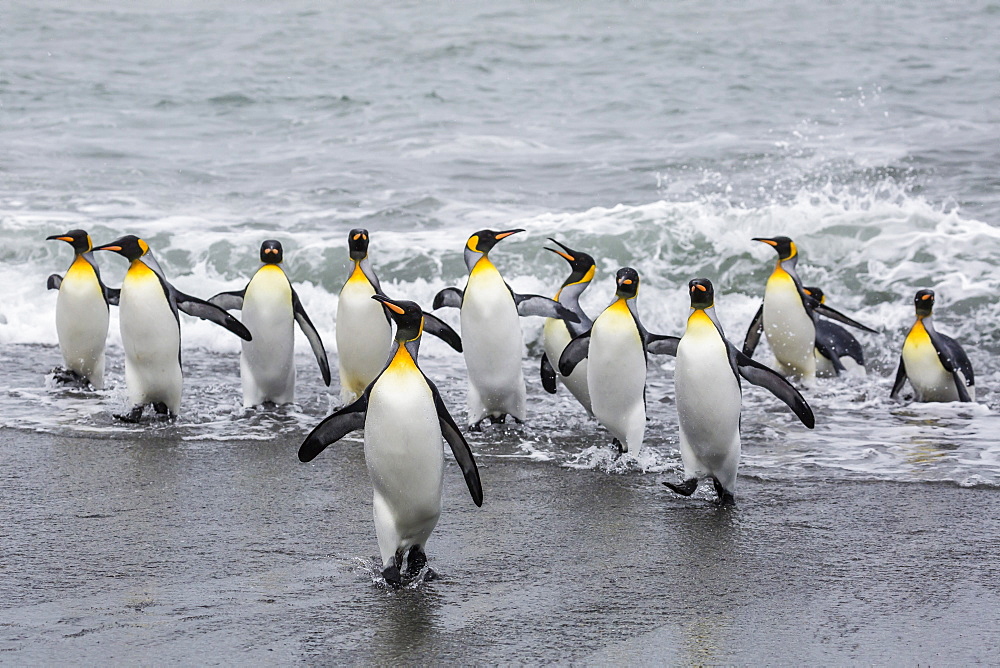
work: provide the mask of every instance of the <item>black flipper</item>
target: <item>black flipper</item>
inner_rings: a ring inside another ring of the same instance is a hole
[[[864,355],[862,346],[853,335],[842,327],[824,319],[817,319],[816,324],[816,346],[826,356],[832,360],[839,371],[844,370],[843,365],[839,363],[840,358],[846,356],[850,357],[861,366],[864,366]],[[827,355],[824,349],[828,350],[833,353],[834,357]]]
[[[221,326],[247,341],[253,340],[249,330],[238,320],[221,308],[202,299],[182,293],[171,286],[172,295],[179,310],[189,315],[210,321]]]
[[[245,294],[245,289],[239,291],[223,292],[211,297],[208,302],[225,310],[241,310],[243,305]]]
[[[111,288],[104,285],[105,296],[106,302],[110,305],[118,306],[120,302],[120,298],[121,288]]]
[[[427,378],[428,385],[432,391],[442,433],[462,471],[473,500],[477,506],[482,506],[483,500],[483,491],[477,466],[471,449],[446,407],[435,385]]]
[[[697,478],[692,478],[678,484],[664,481],[663,484],[679,495],[686,496],[691,496],[697,488],[699,482]]]
[[[298,457],[301,462],[309,462],[331,444],[339,440],[351,432],[363,428],[368,406],[368,395],[367,390],[361,397],[354,402],[340,409],[325,419],[306,437],[298,451]]]
[[[57,290],[60,288],[62,280],[62,276],[57,274],[53,274],[48,277],[47,282],[47,290]]]
[[[751,358],[758,344],[763,331],[763,303],[753,318],[746,334],[742,350],[743,354]]]
[[[843,323],[856,328],[872,333],[878,333],[877,331],[860,323],[832,308],[823,304],[816,304],[814,308],[815,313],[822,315],[826,317]]]
[[[461,308],[464,296],[463,290],[453,287],[448,287],[438,292],[434,299],[432,306],[435,310],[442,307],[448,307]]]
[[[648,353],[653,354],[676,356],[677,352],[677,348],[680,341],[680,337],[655,334],[648,334],[646,337],[646,349]]]
[[[820,336],[817,327],[817,333],[814,345],[816,350],[831,363],[837,375],[847,370],[840,360],[840,357],[834,349],[832,344],[829,340],[825,339]]]
[[[564,376],[569,376],[580,362],[589,355],[589,348],[591,337],[591,332],[589,331],[571,340],[564,349],[560,357],[558,364],[560,373]]]
[[[782,376],[768,367],[754,360],[733,348],[736,358],[739,374],[752,384],[765,388],[789,406],[807,428],[813,429],[815,425],[815,420],[812,410],[799,392]]]
[[[296,292],[292,288],[292,302],[294,318],[309,342],[313,353],[320,367],[325,386],[329,386],[331,381],[331,373],[327,355],[321,338],[308,316]]]
[[[462,352],[463,350],[461,339],[457,332],[446,323],[430,313],[423,312],[424,320],[424,332],[434,335],[442,340],[458,352]]]
[[[907,379],[907,376],[904,362],[902,356],[900,356],[899,364],[890,397],[892,399],[897,399],[899,394],[902,390]]]
[[[928,327],[927,331],[937,352],[938,357],[945,369],[952,373],[956,383],[956,387],[961,401],[966,402],[972,401],[966,387],[974,385],[974,373],[970,362],[964,350],[957,341]]]
[[[562,319],[569,322],[579,322],[579,316],[559,303],[549,298],[531,294],[523,295],[512,292],[519,316],[537,316]]]
[[[541,359],[540,375],[543,388],[550,394],[555,394],[557,391],[556,373],[549,360],[546,353],[543,352]]]

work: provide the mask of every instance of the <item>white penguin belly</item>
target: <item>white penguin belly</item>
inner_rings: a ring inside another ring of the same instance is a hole
[[[523,341],[519,318],[513,298],[502,278],[492,265],[482,270],[478,264],[471,274],[461,309],[461,330],[464,354],[470,381],[486,414],[490,415],[511,414],[523,420],[525,388],[521,364]],[[474,408],[470,400],[470,411]]]
[[[787,373],[809,378],[815,376],[816,361],[814,356],[815,340],[815,324],[807,312],[793,281],[789,275],[783,272],[774,275],[769,279],[765,290],[764,305],[764,333],[777,361],[782,365]]]
[[[399,371],[390,366],[374,385],[369,396],[364,435],[366,461],[375,492],[375,524],[384,564],[398,551],[415,544],[423,544],[436,524],[440,515],[443,466],[442,436],[432,393],[425,380],[415,366],[400,365]]]
[[[627,451],[635,452],[641,447],[645,426],[645,402],[646,362],[642,340],[633,318],[624,301],[619,301],[604,311],[595,322],[592,329],[587,373],[588,383],[594,415],[623,445]]]
[[[358,269],[340,292],[336,318],[336,336],[341,387],[341,398],[345,403],[359,397],[363,391],[384,368],[391,343],[391,328],[381,304],[371,298],[376,291]]]
[[[179,324],[172,311],[162,286],[155,273],[137,261],[142,267],[130,268],[123,282],[119,306],[120,326],[125,358],[126,383],[130,400],[133,405],[162,402],[175,414],[179,411],[182,383],[182,376],[179,357],[180,345]]]
[[[680,447],[686,479],[714,476],[731,492],[735,480],[740,454],[740,437],[741,391],[729,361],[727,348],[720,334],[709,318],[703,312],[691,318],[703,318],[705,322],[689,322],[687,331],[678,345],[675,373],[675,392],[680,430]]]
[[[592,413],[591,403],[587,380],[588,359],[584,359],[577,365],[569,376],[563,376],[558,370],[559,359],[563,351],[572,338],[564,320],[553,318],[546,318],[543,328],[543,345],[548,359],[559,379],[570,391],[589,413]]]
[[[291,287],[283,271],[275,265],[265,265],[255,275],[247,287],[244,297],[241,319],[252,335],[252,341],[242,341],[241,372],[245,406],[259,405],[267,400],[280,404],[294,401],[295,368],[294,363],[294,322]]]
[[[81,258],[74,262],[61,284],[57,298],[56,315],[57,330],[60,348],[67,368],[88,379],[96,389],[102,389],[105,360],[105,346],[109,323],[109,310],[99,283],[91,265]]]
[[[909,333],[904,343],[902,357],[907,376],[914,390],[918,402],[951,402],[960,400],[954,377],[942,365],[932,342],[922,324],[917,324]],[[974,395],[969,394],[974,400]]]

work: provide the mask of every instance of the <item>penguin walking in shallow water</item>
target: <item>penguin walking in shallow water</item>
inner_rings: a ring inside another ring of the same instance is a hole
[[[301,462],[311,461],[330,444],[356,429],[364,429],[365,458],[374,489],[374,521],[386,582],[394,587],[400,587],[402,574],[409,576],[418,574],[426,562],[424,547],[440,516],[443,469],[442,439],[448,443],[463,473],[474,502],[481,507],[483,500],[482,486],[473,453],[447,409],[436,387],[418,367],[417,358],[425,317],[418,305],[409,301],[395,301],[381,295],[373,295],[390,313],[397,326],[396,334],[384,369],[355,402],[339,410],[319,424],[302,443],[298,453]]]
[[[831,377],[846,373],[855,373],[866,374],[863,348],[854,336],[844,328],[824,318],[815,318],[816,332],[815,355],[817,364],[816,373],[818,377]],[[822,305],[826,305],[826,296],[822,289],[815,287],[804,287],[805,294],[816,300]]]
[[[467,420],[470,428],[477,429],[485,417],[496,423],[508,415],[522,423],[525,416],[526,390],[521,366],[523,339],[519,316],[536,316],[560,318],[577,323],[579,316],[553,300],[536,295],[522,295],[514,293],[489,258],[488,253],[499,241],[524,230],[517,229],[506,231],[480,230],[468,239],[464,252],[469,278],[464,291],[454,287],[445,288],[436,295],[433,305],[434,310],[445,306],[459,308],[464,352],[469,378],[467,405]]]
[[[541,378],[544,389],[553,395],[557,390],[557,381],[566,386],[589,414],[593,414],[587,380],[587,360],[581,361],[570,376],[564,376],[555,369],[566,346],[572,339],[588,331],[593,323],[579,304],[579,298],[593,280],[596,268],[593,258],[588,254],[570,249],[554,239],[550,239],[559,249],[545,248],[565,259],[570,265],[572,271],[554,297],[556,301],[577,315],[579,322],[568,322],[560,318],[546,318],[543,328],[543,352],[541,360]]]
[[[241,377],[244,407],[256,406],[265,403],[286,404],[294,401],[295,376],[293,323],[297,323],[309,342],[320,368],[324,384],[329,386],[331,378],[327,355],[320,336],[313,325],[281,265],[283,258],[282,244],[275,240],[266,240],[261,244],[260,252],[261,266],[243,290],[217,294],[207,301],[226,310],[242,310],[242,324],[251,332],[252,340],[242,342],[241,363]]]
[[[122,283],[119,305],[120,328],[125,357],[125,378],[131,409],[127,414],[114,416],[124,421],[138,423],[146,405],[151,404],[158,415],[175,416],[179,411],[182,388],[179,311],[216,323],[248,341],[253,337],[241,323],[219,307],[179,291],[168,282],[146,242],[134,235],[128,235],[94,250],[114,251],[129,260],[130,264]]]
[[[349,255],[354,267],[339,295],[336,318],[336,334],[342,403],[346,404],[357,399],[382,370],[392,339],[390,319],[383,307],[371,298],[375,295],[385,296],[368,256],[369,232],[361,228],[351,230],[348,236]],[[440,338],[458,352],[463,352],[460,336],[448,325],[431,314],[425,313],[424,331]]]
[[[740,425],[742,395],[740,377],[769,390],[788,405],[808,429],[814,428],[814,416],[806,401],[782,376],[745,355],[726,339],[714,309],[714,288],[708,279],[695,279],[689,282],[691,309],[685,332],[676,347],[675,394],[680,430],[680,449],[684,470],[684,481],[678,484],[663,483],[679,494],[689,497],[697,487],[699,480],[708,478],[712,480],[721,505],[732,505],[741,450]]]
[[[622,453],[629,452],[637,455],[644,438],[646,419],[646,406],[645,395],[648,353],[673,355],[679,339],[675,337],[649,333],[643,326],[638,316],[636,302],[639,286],[639,276],[635,269],[626,267],[619,270],[616,276],[617,291],[614,301],[598,316],[590,330],[574,338],[565,348],[559,360],[559,370],[565,376],[570,376],[579,363],[588,358],[587,380],[594,415],[611,434]]]
[[[898,398],[907,379],[909,380],[918,402],[975,402],[974,373],[968,357],[959,343],[950,337],[936,331],[932,318],[935,295],[933,291],[924,289],[917,292],[914,299],[916,314],[916,320],[906,336],[895,380],[890,396],[894,399]]]
[[[789,237],[757,238],[752,239],[772,246],[778,254],[778,261],[766,284],[763,303],[751,323],[744,341],[743,353],[751,357],[762,333],[766,336],[781,372],[785,375],[799,376],[808,383],[816,376],[816,316],[821,315],[869,332],[874,330],[823,304],[806,293],[796,271],[799,256],[796,245]]]
[[[92,254],[93,246],[90,236],[85,230],[76,229],[61,235],[48,236],[46,240],[59,240],[69,243],[75,251],[75,257],[64,277],[54,273],[48,278],[47,288],[59,290],[56,309],[56,322],[59,344],[66,368],[56,376],[61,382],[82,381],[99,390],[104,387],[105,347],[109,323],[109,305],[117,305],[119,290],[109,288],[103,284],[98,266]]]

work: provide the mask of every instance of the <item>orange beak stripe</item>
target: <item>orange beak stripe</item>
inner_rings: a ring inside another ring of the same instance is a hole
[[[517,232],[506,232],[495,235],[495,238],[498,240],[505,238],[516,233]]]
[[[762,242],[771,245],[775,248],[778,244],[775,241],[767,239],[761,239]]]
[[[106,250],[107,250],[119,252],[122,250],[122,246],[106,246],[101,249]]]
[[[382,302],[383,304],[394,312],[401,315],[405,313],[404,309],[394,304],[387,302]]]
[[[705,287],[699,284],[700,285],[693,286],[696,288],[704,292],[708,291],[707,290]]]
[[[65,236],[61,237],[57,237],[57,240],[62,240],[68,242],[72,242],[75,240],[71,237]]]
[[[927,300],[931,298],[931,296],[929,295],[924,295],[920,298],[923,300]]]

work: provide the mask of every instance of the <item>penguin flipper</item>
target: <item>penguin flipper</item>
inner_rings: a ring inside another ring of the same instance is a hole
[[[571,340],[564,349],[560,357],[558,365],[560,373],[564,376],[569,376],[578,364],[589,355],[589,347],[591,339],[591,330]]]
[[[221,326],[247,341],[253,340],[249,330],[238,320],[221,308],[202,299],[182,293],[171,287],[172,295],[178,309],[189,315],[210,321]]]
[[[580,321],[580,317],[575,313],[554,300],[538,295],[529,294],[525,295],[513,293],[512,292],[519,316],[537,316],[561,319],[566,321],[575,323]]]
[[[841,357],[848,356],[860,365],[864,367],[864,354],[861,345],[853,335],[842,327],[824,319],[817,319],[816,324],[816,346],[834,365],[839,371],[846,370],[839,361]],[[830,351],[832,355],[827,355],[824,348]]]
[[[446,307],[461,308],[464,296],[464,291],[455,287],[448,287],[438,292],[434,299],[432,306],[435,310],[442,307]]]
[[[826,317],[843,323],[870,333],[878,333],[878,331],[866,326],[839,312],[824,304],[817,304],[814,308],[815,312]]]
[[[483,494],[481,482],[474,456],[469,445],[451,416],[436,387],[428,378],[427,382],[432,392],[442,434],[451,448],[452,452],[462,471],[474,503],[481,508],[483,501]]]
[[[423,312],[424,322],[424,332],[434,335],[442,340],[458,352],[463,352],[462,342],[458,333],[446,323],[435,316],[427,312]]]
[[[902,356],[900,356],[899,364],[891,393],[890,394],[890,399],[897,399],[904,386],[907,376],[904,362]]]
[[[320,367],[325,386],[329,386],[331,381],[331,373],[327,354],[320,336],[307,314],[297,294],[293,288],[292,293],[292,301],[294,318],[309,342],[313,353]]]
[[[817,335],[814,344],[816,351],[829,361],[834,369],[837,375],[847,370],[842,363],[839,356],[830,341],[820,336],[819,331],[817,326]]]
[[[120,298],[121,288],[112,288],[105,286],[103,286],[105,294],[105,299],[108,305],[118,306],[120,302]]]
[[[963,377],[961,385],[974,386],[974,373],[970,362],[964,350],[959,343],[949,336],[927,329],[944,368],[953,374],[960,372]],[[958,390],[961,397],[965,387],[959,387]],[[963,397],[962,401],[969,401]],[[957,384],[960,380],[956,378]]]
[[[763,303],[753,318],[746,334],[742,350],[743,354],[751,358],[758,344],[763,331]]]
[[[541,380],[543,387],[548,393],[553,394],[557,393],[556,373],[549,360],[546,353],[543,352],[541,359],[541,365],[540,370]]]
[[[62,280],[62,276],[57,274],[53,274],[48,277],[47,282],[47,290],[56,290],[60,289],[61,284]]]
[[[368,404],[368,395],[367,390],[360,398],[329,416],[313,429],[303,442],[298,451],[298,457],[301,462],[309,462],[322,452],[326,447],[342,438],[349,433],[364,427]]]
[[[223,292],[217,294],[210,298],[208,302],[225,310],[242,310],[245,294],[245,289],[239,291]]]
[[[646,338],[646,348],[648,353],[663,355],[676,356],[678,345],[680,341],[680,337],[656,334],[648,334]]]
[[[739,374],[749,382],[768,390],[792,409],[806,427],[812,429],[815,425],[815,420],[812,410],[799,392],[782,376],[768,367],[752,359],[741,352],[737,351],[734,346],[732,349],[734,353]]]

